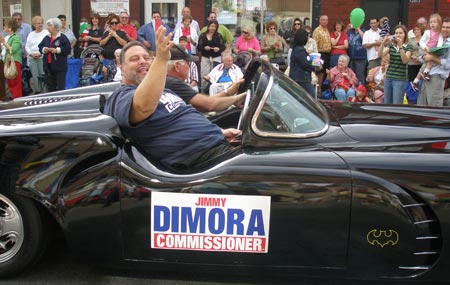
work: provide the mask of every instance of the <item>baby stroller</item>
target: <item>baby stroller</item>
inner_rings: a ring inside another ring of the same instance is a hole
[[[245,74],[245,71],[250,63],[252,59],[252,55],[250,52],[244,51],[245,52],[241,52],[236,56],[235,63],[236,65],[240,67],[243,74]]]
[[[101,55],[103,48],[98,45],[90,45],[83,50],[80,57],[82,59],[82,63],[80,75],[80,86],[94,85],[100,83],[103,77],[102,73],[103,61]]]

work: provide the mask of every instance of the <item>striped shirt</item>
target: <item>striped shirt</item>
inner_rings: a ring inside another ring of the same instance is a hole
[[[196,63],[194,62],[190,62],[189,65],[189,71],[187,79],[185,81],[188,85],[193,81],[197,81],[195,82],[199,83],[198,69]]]
[[[407,72],[407,65],[402,62],[400,51],[398,48],[391,44],[389,46],[390,61],[386,75],[386,78],[396,80],[406,80],[408,79]],[[403,47],[405,54],[408,50],[412,52],[412,46],[408,44],[403,44]]]

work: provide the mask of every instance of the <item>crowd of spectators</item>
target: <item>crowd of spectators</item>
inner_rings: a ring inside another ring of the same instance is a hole
[[[47,91],[64,90],[68,59],[81,56],[83,50],[93,46],[100,46],[103,52],[99,58],[103,64],[102,82],[120,80],[120,70],[117,57],[122,47],[130,41],[139,41],[150,51],[155,51],[155,32],[161,25],[166,28],[167,34],[172,31],[174,43],[184,48],[189,55],[198,55],[199,61],[190,63],[186,83],[197,92],[206,92],[210,82],[206,80],[215,67],[223,63],[223,57],[229,62],[230,56],[248,52],[253,58],[260,57],[281,68],[286,69],[285,73],[316,98],[326,98],[325,94],[331,94],[331,99],[359,102],[358,93],[365,92],[369,102],[403,104],[406,93],[409,103],[419,102],[424,105],[442,106],[450,68],[450,51],[444,47],[450,44],[450,18],[443,19],[437,14],[419,18],[413,29],[409,33],[404,25],[397,25],[391,29],[389,19],[385,17],[369,19],[369,27],[355,27],[341,20],[329,25],[327,14],[320,17],[318,27],[306,26],[300,18],[293,19],[291,27],[280,27],[273,20],[264,24],[264,33],[258,36],[253,25],[246,25],[237,28],[234,37],[225,25],[219,23],[216,12],[208,14],[207,23],[201,30],[198,22],[192,18],[190,7],[183,7],[182,17],[173,29],[163,22],[159,11],[152,11],[152,20],[142,26],[125,11],[118,15],[110,14],[105,20],[96,13],[88,19],[80,19],[79,39],[66,24],[66,16],[62,15],[46,20],[39,16],[32,17],[32,27],[23,22],[21,13],[16,13],[4,24],[4,33],[0,38],[3,58],[7,51],[12,50],[19,73],[18,78],[5,80],[0,73],[0,100],[7,100],[5,82],[13,99],[26,94],[21,85],[30,83],[34,94],[42,92],[42,80],[46,83]],[[20,72],[24,68],[30,69],[31,79],[22,80]],[[315,66],[311,60],[320,54],[321,64]]]

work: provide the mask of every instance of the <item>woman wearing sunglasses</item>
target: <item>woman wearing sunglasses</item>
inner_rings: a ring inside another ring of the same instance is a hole
[[[288,52],[287,61],[288,66],[290,66],[290,59],[293,47],[293,44],[295,33],[303,27],[303,23],[301,19],[299,18],[295,18],[292,25],[290,32],[290,36],[287,40],[287,41],[290,45]]]
[[[277,34],[277,25],[273,20],[266,25],[267,34],[264,35],[261,41],[261,49],[263,53],[268,56],[271,62],[284,66],[285,64],[282,54],[286,45],[285,39]]]
[[[120,19],[118,15],[111,15],[109,23],[109,30],[104,33],[99,45],[103,47],[103,53],[104,58],[108,60],[113,60],[115,57],[113,52],[117,49],[121,49],[128,41],[127,35],[124,31],[117,29],[120,22]],[[108,64],[107,60],[104,64]]]
[[[261,54],[261,50],[260,45],[258,40],[254,35],[254,31],[253,27],[247,25],[242,28],[242,35],[238,38],[236,43],[234,53],[238,54],[242,52],[249,52],[251,53],[253,58],[260,55]]]

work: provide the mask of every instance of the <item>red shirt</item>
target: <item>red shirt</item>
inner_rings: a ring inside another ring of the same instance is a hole
[[[48,52],[47,57],[47,63],[49,63],[49,65],[52,61],[52,53]],[[53,42],[55,38],[51,36],[50,37],[50,46],[48,47],[51,47]]]
[[[348,42],[348,37],[346,33],[345,32],[341,32],[341,34],[336,46],[339,46],[344,45],[344,41],[347,40]],[[331,51],[331,55],[342,54],[347,54],[347,50],[345,49],[339,49],[332,47]],[[332,39],[336,39],[337,37],[337,36],[334,31],[332,32],[330,32],[330,36]]]
[[[182,35],[185,36],[190,36],[190,27],[186,28],[183,26],[181,27]],[[186,46],[187,50],[192,51],[191,46],[191,44],[189,40]]]
[[[367,95],[364,96],[364,97],[360,99],[358,96],[350,97],[348,97],[348,101],[351,102],[360,102],[358,103],[367,102],[365,103],[370,102],[367,99]]]
[[[131,38],[135,40],[137,40],[137,33],[135,28],[129,24],[124,25],[126,26],[120,24],[119,27],[119,29],[125,32]]]

